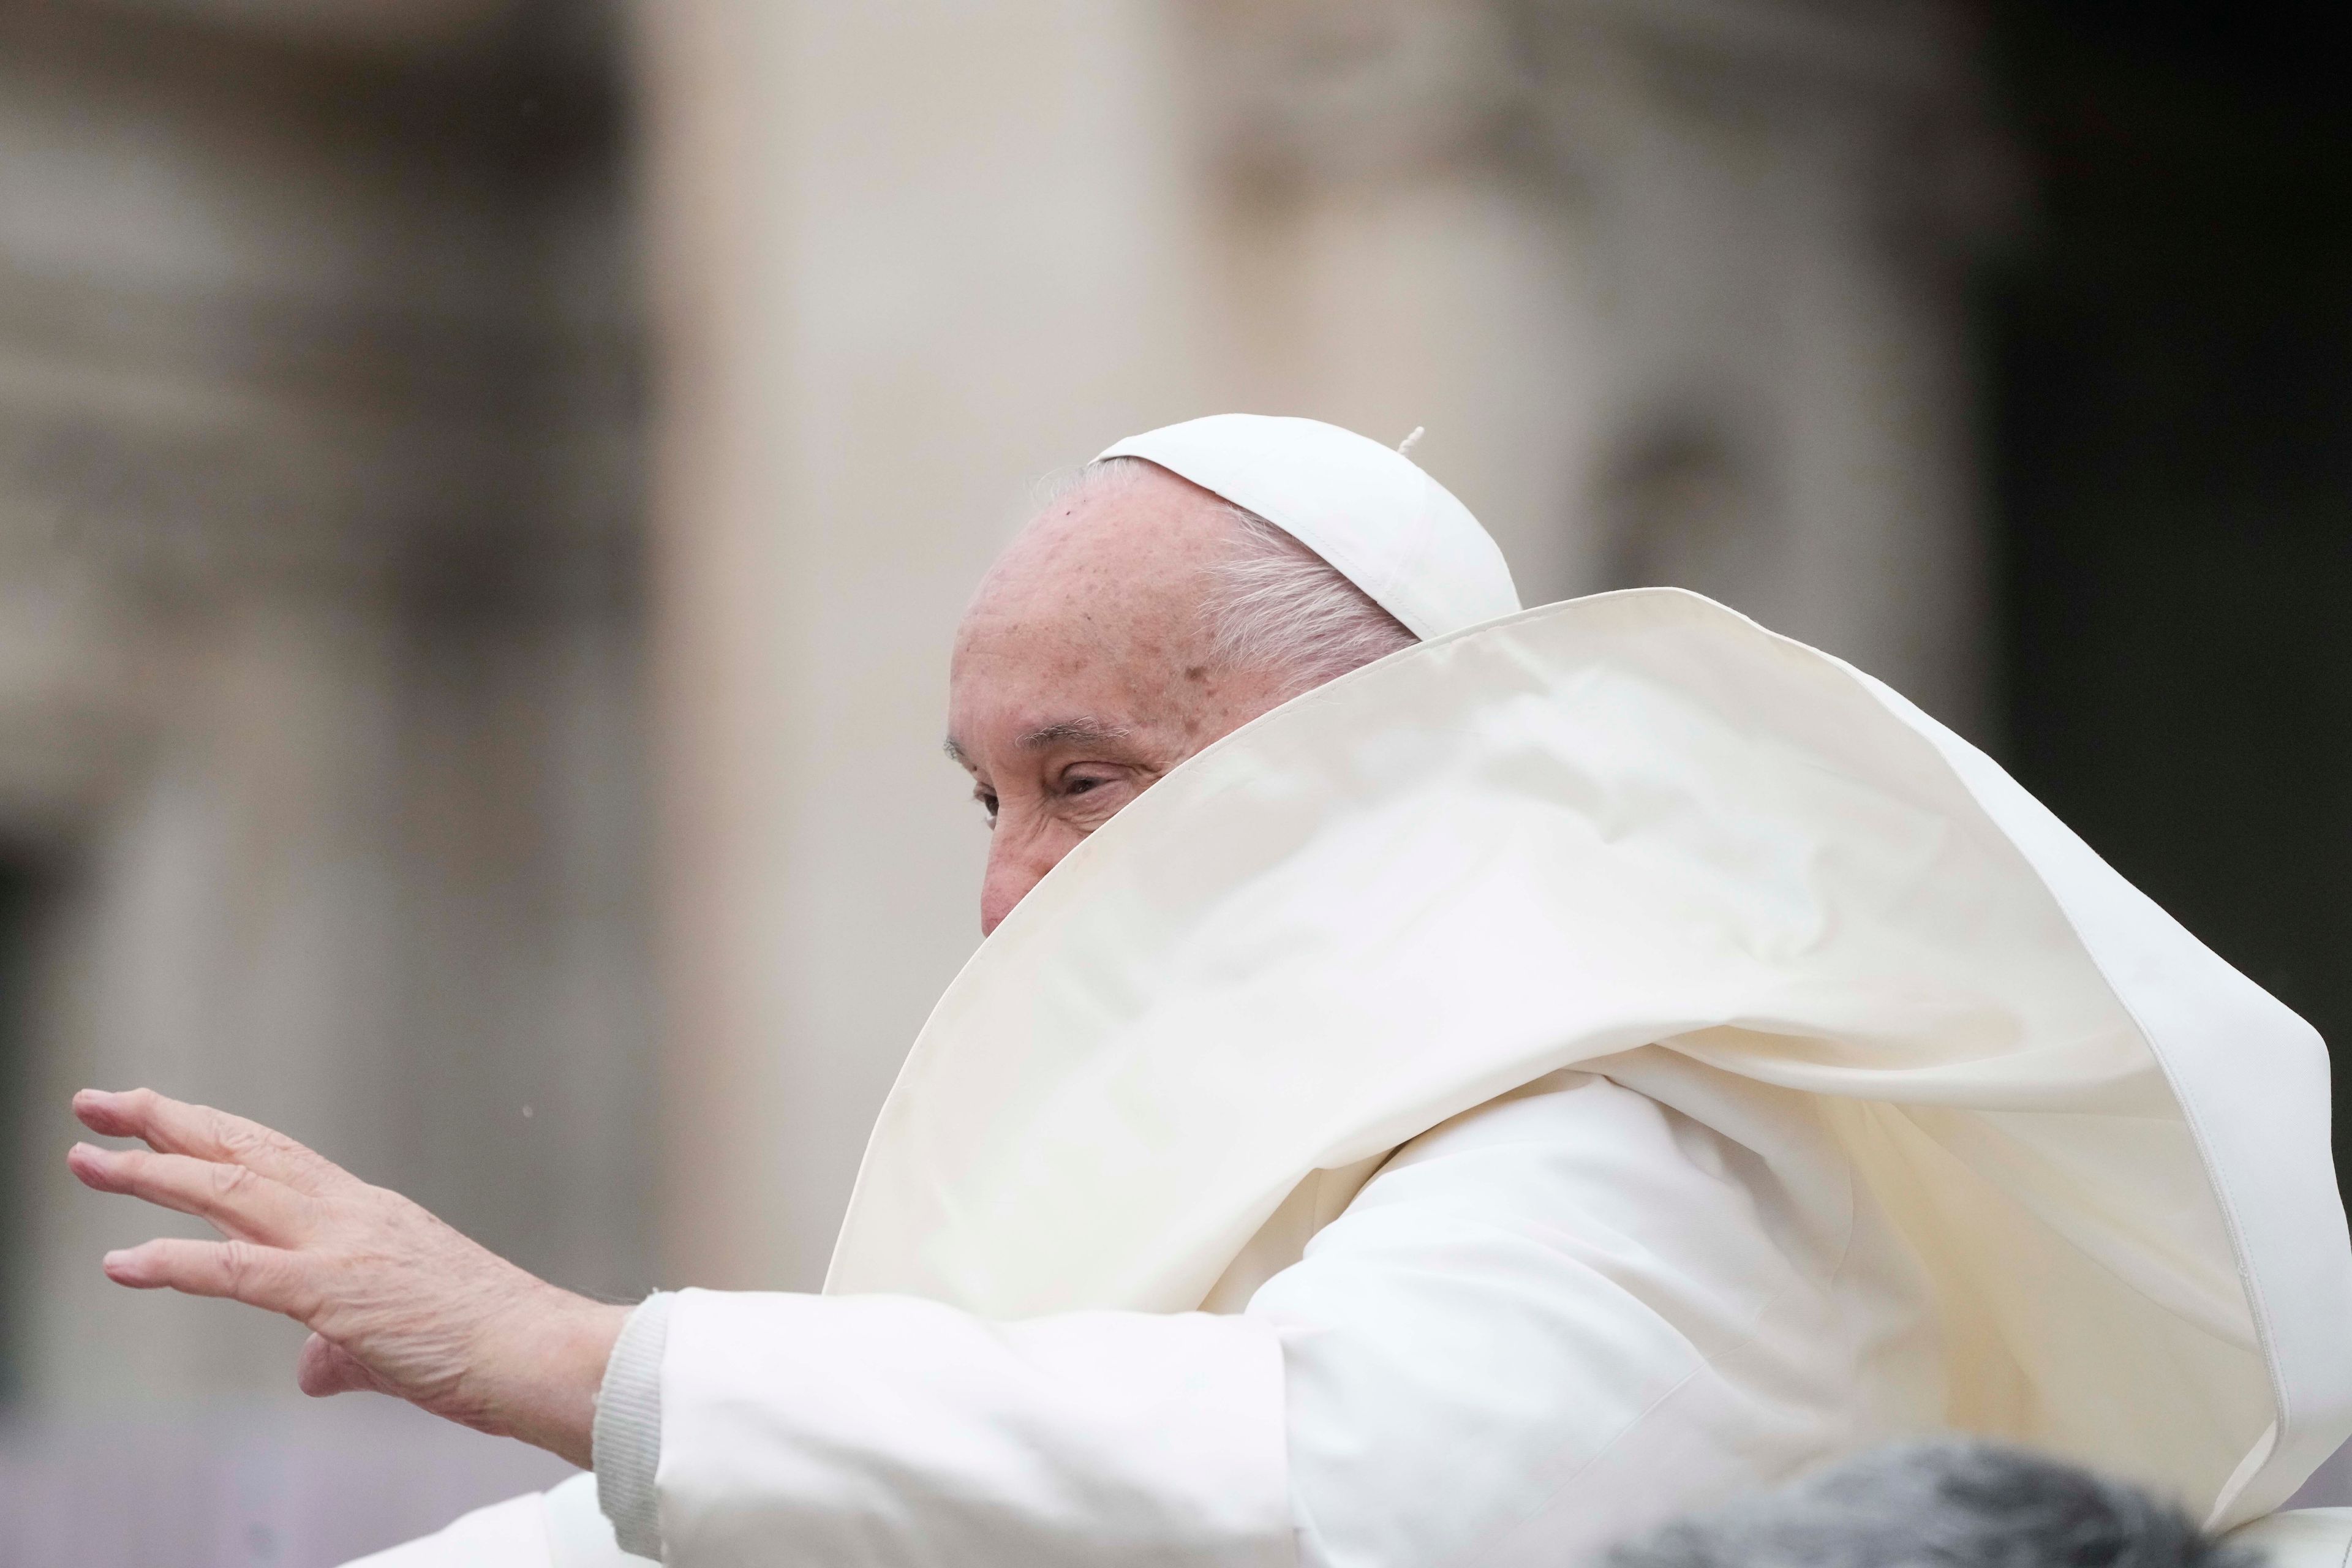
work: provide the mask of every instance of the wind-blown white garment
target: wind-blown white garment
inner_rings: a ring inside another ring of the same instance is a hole
[[[2326,1060],[2315,1036],[2128,887],[1986,759],[1869,678],[1690,595],[1651,589],[1552,605],[1404,652],[1296,700],[1178,768],[1062,862],[998,930],[940,1002],[883,1112],[823,1298],[687,1294],[676,1299],[659,1374],[661,1544],[677,1563],[1555,1563],[1670,1513],[1895,1429],[1943,1424],[2031,1442],[2169,1489],[2223,1526],[2269,1511],[2352,1429],[2352,1263],[2327,1155]]]
[[[1843,1184],[1843,1159],[1791,1092],[1720,1081],[1665,1053],[1641,1051],[1601,1064],[1642,1089],[1586,1071],[1553,1074],[1413,1139],[1327,1223],[1306,1205],[1261,1235],[1258,1261],[1290,1260],[1253,1291],[1246,1264],[1228,1279],[1244,1315],[1073,1312],[1004,1326],[911,1298],[686,1294],[669,1300],[676,1353],[667,1355],[663,1501],[673,1563],[760,1562],[790,1542],[795,1562],[919,1563],[952,1542],[959,1562],[1349,1564],[1475,1560],[1559,1567],[1695,1498],[1740,1489],[1926,1419],[1908,1385],[1870,1373],[1919,1322],[1851,1312],[1854,1279],[1906,1266],[1889,1232],[1818,1201]],[[497,1522],[501,1542],[595,1514],[583,1489],[478,1516],[467,1528],[477,1542]],[[1617,1438],[1628,1421],[1664,1399],[1706,1440],[1666,1455]],[[619,1563],[608,1533],[596,1552],[552,1551],[564,1568]]]
[[[1076,851],[1021,904],[942,999],[881,1119],[837,1251],[830,1289],[919,1291],[999,1318],[1096,1305],[1171,1311],[1202,1300],[1246,1240],[1310,1172],[1349,1167],[1538,1074],[1653,1042],[1727,1076],[1808,1092],[1852,1163],[1855,1194],[1883,1206],[1923,1263],[1944,1331],[1946,1417],[1957,1426],[2042,1444],[2176,1489],[2226,1523],[2270,1510],[2352,1429],[2352,1263],[2328,1159],[2326,1058],[2314,1033],[2126,885],[1990,761],[1876,681],[1693,595],[1645,589],[1556,605],[1403,652],[1306,695],[1191,760]]]

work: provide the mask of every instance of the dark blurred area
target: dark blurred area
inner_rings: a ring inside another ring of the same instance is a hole
[[[2009,763],[2018,776],[2112,862],[2220,952],[2317,1026],[2337,1053],[2338,1169],[2352,1167],[2343,1051],[2352,1047],[2352,101],[2342,87],[2352,25],[2335,8],[2076,3],[1999,7],[1993,64],[2031,185],[2028,226],[1988,289],[1990,428]]]
[[[1931,1438],[1890,1444],[1682,1519],[1610,1551],[1601,1568],[1917,1568],[1925,1563],[1977,1568],[2259,1568],[2266,1561],[2257,1547],[2208,1537],[2176,1502],[2141,1488],[2031,1450],[1966,1439]]]

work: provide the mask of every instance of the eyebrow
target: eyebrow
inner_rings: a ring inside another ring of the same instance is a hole
[[[1128,738],[1132,732],[1131,727],[1092,718],[1073,718],[1055,721],[1033,730],[1021,736],[1016,743],[1022,751],[1037,751],[1066,744],[1086,745],[1111,742]]]
[[[1017,739],[1016,747],[1024,752],[1041,751],[1058,745],[1082,745],[1109,743],[1126,739],[1133,733],[1131,727],[1098,719],[1083,717],[1059,720],[1026,731]],[[968,768],[972,765],[967,753],[952,736],[943,741],[943,751],[950,759]]]

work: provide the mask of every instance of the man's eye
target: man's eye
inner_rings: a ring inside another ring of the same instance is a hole
[[[1099,786],[1104,781],[1093,778],[1076,777],[1066,781],[1064,786],[1064,793],[1068,795],[1075,795],[1086,794]]]
[[[988,821],[992,826],[997,819],[999,809],[998,797],[992,793],[982,790],[974,792],[974,799],[982,806]]]

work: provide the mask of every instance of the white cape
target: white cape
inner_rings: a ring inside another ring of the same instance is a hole
[[[2224,1527],[2250,1520],[2285,1568],[2343,1561],[2352,1515],[2270,1514],[2352,1428],[2352,1257],[2327,1153],[2327,1061],[2313,1032],[2138,895],[1983,756],[1871,679],[1694,595],[1650,589],[1540,608],[1408,650],[1285,705],[1178,768],[1055,868],[975,955],[929,1022],[880,1120],[838,1247],[828,1297],[681,1292],[658,1365],[661,1549],[686,1568],[793,1560],[853,1568],[925,1563],[1248,1564],[1569,1561],[1659,1519],[1908,1427],[1950,1426],[2034,1443],[2165,1489]],[[383,1568],[614,1568],[624,1563],[587,1477],[382,1557]]]
[[[1686,592],[1643,589],[1549,605],[1408,650],[1296,700],[1187,762],[1067,858],[986,942],[938,1005],[881,1117],[838,1245],[828,1292],[912,1292],[1000,1320],[1090,1307],[1178,1312],[1202,1304],[1301,1184],[1349,1182],[1418,1132],[1552,1070],[1657,1043],[1711,1071],[1809,1093],[1853,1170],[1845,1202],[1876,1205],[1915,1253],[1942,1344],[1894,1376],[1929,1379],[1943,1424],[2036,1444],[2174,1491],[2223,1527],[2271,1511],[2352,1431],[2352,1260],[2328,1152],[2328,1064],[2315,1034],[2142,897],[1984,755],[1873,679]]]

